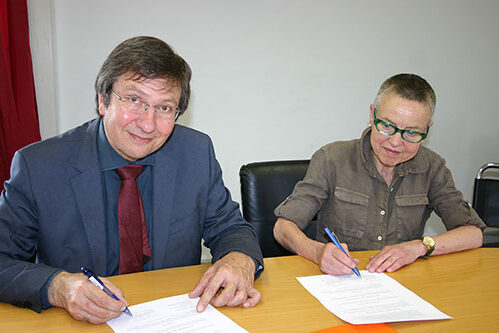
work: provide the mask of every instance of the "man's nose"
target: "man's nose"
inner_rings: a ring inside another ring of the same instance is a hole
[[[144,107],[144,111],[139,117],[136,121],[136,122],[140,129],[146,133],[150,133],[154,131],[155,127],[155,116],[154,107],[146,105]]]

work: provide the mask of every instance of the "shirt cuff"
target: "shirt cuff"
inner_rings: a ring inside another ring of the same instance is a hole
[[[254,279],[255,280],[260,276],[264,269],[264,266],[255,259],[253,258],[254,261],[256,266],[254,267],[257,267],[255,272]]]

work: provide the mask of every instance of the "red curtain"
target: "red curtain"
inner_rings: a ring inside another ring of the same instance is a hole
[[[29,41],[29,29],[27,5],[26,0],[0,0],[0,192],[3,188],[4,181],[10,178],[10,164],[15,151],[30,143],[40,140],[40,135],[37,111]]]

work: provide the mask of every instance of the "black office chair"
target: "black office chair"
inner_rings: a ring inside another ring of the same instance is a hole
[[[264,257],[284,256],[293,254],[280,245],[273,237],[273,229],[276,219],[273,213],[275,207],[279,205],[285,198],[291,194],[296,183],[304,178],[310,160],[291,160],[289,161],[277,161],[253,163],[241,166],[240,174],[242,201],[242,208],[244,218],[253,225],[258,236]],[[305,232],[311,238],[315,237],[315,223],[311,223]]]
[[[487,226],[483,234],[483,247],[499,247],[499,163],[490,163],[483,165],[478,171],[474,183],[473,201],[472,205],[478,214],[486,224]],[[489,172],[489,176],[485,176],[483,175]]]

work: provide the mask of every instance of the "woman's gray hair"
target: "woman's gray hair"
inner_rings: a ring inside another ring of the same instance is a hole
[[[434,113],[436,105],[436,96],[433,89],[426,80],[417,75],[402,73],[393,76],[383,82],[376,96],[374,103],[375,108],[378,109],[380,99],[384,96],[390,94],[394,94],[406,99],[429,105],[431,112],[431,116]]]

